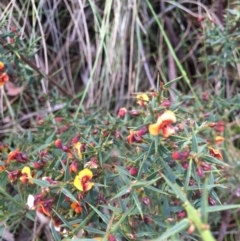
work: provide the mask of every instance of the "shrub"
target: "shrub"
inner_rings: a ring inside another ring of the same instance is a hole
[[[37,132],[27,138],[22,136],[23,143],[16,148],[12,149],[5,144],[1,144],[1,196],[2,218],[5,222],[14,224],[15,229],[21,224],[21,218],[26,217],[33,220],[36,212],[41,220],[42,215],[49,223],[55,240],[64,240],[76,237],[91,238],[101,237],[106,240],[112,240],[124,238],[128,240],[138,240],[155,238],[162,234],[160,241],[170,236],[177,238],[193,236],[198,240],[200,235],[203,240],[213,240],[208,223],[209,212],[215,212],[236,206],[222,206],[217,193],[217,189],[224,188],[226,164],[221,149],[224,139],[223,134],[225,123],[220,120],[216,121],[192,119],[191,114],[183,111],[182,102],[172,105],[164,96],[167,90],[166,86],[161,85],[158,92],[149,92],[136,95],[137,105],[132,111],[122,107],[116,115],[82,109],[77,118],[56,117],[54,122],[50,119],[44,118],[36,123]],[[11,196],[7,192],[7,188],[11,188]]]

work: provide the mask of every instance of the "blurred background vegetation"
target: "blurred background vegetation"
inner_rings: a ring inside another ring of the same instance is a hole
[[[83,108],[87,109],[93,106],[114,113],[122,106],[131,108],[133,97],[139,92],[157,89],[157,79],[166,83],[175,79],[169,90],[169,98],[172,104],[182,101],[182,107],[198,119],[200,115],[211,115],[214,121],[224,120],[227,127],[225,133],[227,155],[225,156],[230,165],[229,191],[233,194],[239,185],[240,151],[240,51],[240,1],[226,0],[110,0],[103,1],[90,0],[1,0],[0,5],[0,58],[7,66],[10,80],[1,94],[1,114],[0,133],[1,139],[8,139],[10,143],[17,145],[15,135],[24,135],[29,128],[34,132],[34,124],[48,114],[55,116],[60,115],[76,118],[79,111]],[[236,213],[231,224],[235,229],[240,224]],[[223,193],[223,200],[228,200]]]

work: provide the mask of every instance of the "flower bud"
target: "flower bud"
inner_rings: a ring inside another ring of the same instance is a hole
[[[118,116],[117,114],[118,118],[119,118],[123,119],[127,113],[127,109],[123,107],[119,109],[118,112]]]
[[[172,153],[172,159],[175,160],[182,160],[183,158],[183,156],[181,152],[175,151]]]
[[[77,143],[78,142],[80,138],[80,134],[75,135],[72,139],[72,142],[75,143]]]
[[[168,108],[169,108],[171,104],[170,100],[167,99],[165,100],[161,103],[161,106]]]
[[[55,142],[55,146],[59,149],[62,149],[63,148],[62,141],[59,139],[58,138]]]
[[[39,169],[43,168],[41,167],[44,165],[39,162],[34,162],[34,165],[35,169],[39,170]]]
[[[108,236],[108,241],[117,241],[116,237],[114,235],[110,234]]]
[[[151,203],[149,197],[145,196],[142,198],[143,203],[147,206],[150,206]]]
[[[62,146],[62,151],[67,152],[69,152],[69,148],[66,146]]]
[[[208,198],[209,205],[214,206],[216,205],[216,200],[214,199],[210,196]]]
[[[192,223],[189,227],[187,232],[189,233],[187,234],[192,234],[195,230],[195,225],[193,224]]]
[[[120,132],[121,131],[116,130],[115,133],[115,138],[118,139],[121,137]]]
[[[216,132],[224,132],[225,123],[222,121],[220,121],[216,123],[214,128]]]
[[[138,168],[134,167],[132,167],[129,169],[129,173],[133,176],[137,176],[138,174]]]
[[[144,223],[148,224],[152,222],[152,219],[150,217],[146,216],[144,216],[143,219]]]
[[[182,162],[181,166],[182,164],[183,169],[187,170],[189,166],[189,163],[185,161],[183,162]]]
[[[140,115],[141,113],[142,115],[142,112],[138,110],[133,110],[129,111],[130,116],[132,117],[136,117]]]
[[[70,164],[69,169],[70,173],[76,173],[78,170],[78,163],[75,161],[74,161]]]
[[[148,133],[148,127],[146,126],[142,126],[137,132],[138,135],[141,136],[142,136]]]
[[[200,177],[203,177],[204,175],[204,171],[202,167],[200,167],[202,166],[198,167],[196,171],[197,171],[197,175]]]
[[[184,210],[179,212],[178,211],[177,216],[180,220],[181,219],[186,217],[186,211]]]

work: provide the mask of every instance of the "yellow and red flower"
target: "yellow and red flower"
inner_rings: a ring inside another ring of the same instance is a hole
[[[73,144],[73,147],[76,153],[81,160],[83,157],[81,149],[82,149],[82,144],[79,142],[77,142]]]
[[[222,161],[223,157],[221,153],[220,150],[215,149],[211,147],[207,147],[209,148],[209,151],[210,155],[218,159],[221,159]]]
[[[222,143],[225,139],[224,137],[220,136],[216,136],[215,139],[215,143],[218,144]]]
[[[53,205],[53,199],[49,199],[45,200],[42,200],[38,201],[38,207],[37,211],[41,213],[45,214],[45,215],[50,217],[52,215],[50,214],[52,203]]]
[[[93,187],[94,183],[89,181],[92,179],[93,175],[92,171],[86,168],[84,169],[78,173],[79,174],[75,177],[73,185],[79,190],[84,192],[88,191]]]
[[[162,115],[158,117],[157,122],[154,124],[150,124],[149,127],[149,133],[154,136],[161,134],[159,133],[161,132],[163,136],[164,137],[168,137],[171,135],[175,133],[175,131],[171,124],[176,122],[176,117],[174,113],[172,111],[168,110],[162,114]]]
[[[139,135],[138,131],[136,131],[130,130],[130,134],[127,136],[127,140],[130,145],[134,142],[139,143],[143,142],[142,141],[142,137],[143,136]]]
[[[139,105],[144,107],[147,102],[149,102],[149,98],[147,94],[143,93],[142,94],[138,94],[136,97],[137,101],[137,105],[138,103]]]
[[[5,66],[3,62],[0,61],[0,71],[2,71],[3,70]]]
[[[0,76],[0,86],[2,86],[7,82],[9,81],[9,76],[4,72],[5,73],[1,73]]]
[[[7,163],[8,162],[9,162],[16,159],[17,156],[20,152],[18,147],[16,150],[11,151],[8,155]]]
[[[27,166],[25,166],[22,170],[22,172],[21,170],[22,175],[19,179],[24,183],[27,183],[28,182],[32,184],[33,183],[30,179],[29,181],[29,178],[32,178],[31,171],[29,167]]]
[[[78,169],[78,165],[77,161],[74,161],[70,164],[69,169],[70,173],[76,173]]]
[[[82,212],[82,208],[80,204],[78,202],[74,202],[70,205],[71,207],[75,212],[75,213],[80,214]]]

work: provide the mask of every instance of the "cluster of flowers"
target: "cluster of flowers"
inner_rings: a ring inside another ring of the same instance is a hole
[[[60,231],[59,226],[62,223],[53,210],[56,206],[57,199],[51,191],[51,187],[58,188],[67,187],[71,192],[71,198],[64,193],[68,208],[76,215],[82,215],[84,208],[83,203],[89,192],[95,185],[94,181],[99,181],[99,177],[104,173],[103,167],[98,164],[98,159],[92,139],[82,138],[78,133],[65,145],[63,141],[59,138],[52,142],[51,147],[62,154],[60,171],[55,171],[59,174],[60,178],[53,174],[48,169],[52,160],[51,156],[47,150],[43,150],[38,153],[37,161],[29,160],[32,159],[18,149],[9,152],[9,147],[1,143],[0,148],[0,153],[7,153],[7,158],[0,167],[0,171],[7,172],[10,183],[20,182],[24,190],[24,185],[37,185],[39,178],[48,183],[47,187],[42,186],[40,192],[29,195],[27,203],[28,207],[37,211],[37,215],[42,215],[52,221],[57,231]],[[173,141],[169,141],[169,137],[173,135],[177,135],[185,129],[188,125],[189,120],[175,124],[177,120],[174,110],[171,110],[171,102],[167,99],[161,100],[159,104],[161,106],[160,111],[156,109],[149,111],[152,106],[148,103],[157,96],[159,93],[137,94],[137,104],[141,107],[138,109],[128,110],[124,107],[119,109],[117,116],[121,122],[125,124],[124,120],[127,114],[133,118],[140,116],[146,117],[153,122],[144,123],[139,129],[130,129],[124,140],[128,142],[132,147],[136,146],[141,152],[141,148],[138,144],[144,143],[149,144],[149,137],[156,141],[162,139],[171,152],[170,156],[173,162],[180,164],[185,171],[189,168],[189,160],[194,160],[196,165],[196,172],[199,177],[203,177],[205,173],[212,170],[211,164],[207,161],[199,159],[197,155],[190,149],[191,145],[183,150],[179,149],[178,144]],[[221,134],[224,130],[224,122],[220,121],[213,123],[206,123],[205,127],[213,130],[217,133],[212,140],[208,142],[207,153],[217,159],[223,160],[223,157],[219,149],[212,146],[218,145],[225,140]],[[107,123],[101,132],[96,126],[92,126],[93,129],[89,133],[95,137],[100,131],[102,140],[112,138],[120,139],[121,134],[117,127],[106,129]],[[133,183],[139,171],[139,165],[131,161],[130,165],[126,164],[125,168],[129,173]],[[146,206],[151,207],[150,198],[142,193],[139,199]],[[58,134],[63,134],[71,127],[68,123],[59,129]],[[186,216],[185,210],[176,213],[177,220]],[[107,204],[105,196],[99,193],[99,202]],[[151,223],[151,218],[143,214],[143,219],[145,223]],[[217,202],[211,197],[209,197],[209,204],[213,205]],[[63,179],[67,168],[70,174],[67,179]],[[109,234],[108,240],[116,240],[113,234]],[[86,158],[87,148],[93,148],[88,153],[93,153]],[[62,214],[65,218],[69,216],[69,212],[64,211]],[[191,177],[189,185],[195,185],[195,181]],[[62,118],[58,117],[56,121],[62,124]],[[45,122],[42,118],[37,124],[41,125]],[[154,138],[160,135],[162,138]],[[102,142],[100,147],[104,146]],[[123,199],[129,193],[122,197]],[[100,237],[95,239],[101,240]],[[143,174],[148,176],[148,173]],[[114,142],[108,141],[112,144]],[[51,174],[46,176],[47,173]]]
[[[51,158],[46,149],[38,153],[38,161],[34,162],[31,162],[29,157],[18,149],[8,152],[9,148],[6,144],[0,143],[0,152],[3,154],[8,153],[6,159],[0,167],[0,171],[5,171],[8,175],[9,181],[13,184],[19,181],[25,185],[34,185],[36,184],[35,180],[39,179],[36,171],[42,170],[46,170],[51,162]],[[70,207],[76,214],[80,214],[82,211],[82,207],[80,201],[86,196],[88,191],[95,185],[91,180],[93,176],[91,169],[97,168],[97,159],[93,158],[85,164],[84,169],[78,172],[79,161],[74,158],[76,153],[78,159],[81,160],[84,149],[84,145],[78,141],[79,136],[75,136],[72,140],[72,146],[64,146],[59,138],[53,144],[59,149],[68,154],[68,159],[71,163],[69,166],[69,173],[76,173],[72,184],[80,192],[77,198],[79,201],[70,202],[72,201],[66,195],[65,200],[70,203]],[[54,180],[49,176],[44,176],[40,179],[48,183],[48,187],[42,187],[41,192],[34,195],[30,194],[28,197],[27,204],[28,208],[32,210],[36,210],[38,217],[43,220],[52,221],[56,230],[60,231],[59,225],[62,223],[58,217],[51,211],[56,202],[55,198],[50,191],[49,187],[58,187],[64,184],[62,181]],[[23,166],[22,169],[16,169],[16,164]],[[67,159],[62,161],[66,163]]]
[[[0,87],[4,86],[6,82],[7,82],[9,81],[9,77],[5,71],[4,72],[5,67],[4,63],[0,61]]]
[[[176,117],[174,112],[168,109],[171,105],[169,99],[162,100],[161,106],[166,108],[160,114],[156,112],[156,123],[150,124],[142,127],[138,130],[131,130],[127,138],[128,143],[131,145],[134,143],[141,143],[145,142],[143,136],[148,133],[153,136],[161,135],[163,138],[167,138],[172,135],[177,134],[182,131],[188,126],[190,121],[186,120],[184,124],[180,123],[174,126],[172,126],[176,121]],[[171,156],[173,163],[176,161],[181,163],[183,169],[187,170],[189,167],[189,160],[192,159],[196,162],[196,173],[200,178],[204,177],[205,172],[207,173],[212,170],[212,163],[207,162],[203,160],[199,160],[195,153],[192,152],[188,149],[180,151],[178,150],[173,151]],[[216,133],[213,140],[208,140],[208,151],[209,155],[219,160],[223,160],[222,154],[220,150],[212,147],[212,145],[219,145],[224,141],[224,137],[221,135],[224,131],[225,122],[221,121],[216,122],[206,123],[205,128],[213,129]],[[128,111],[125,107],[119,109],[118,117],[123,119],[128,112],[130,116],[139,116],[142,112],[138,110],[132,110]],[[147,94],[141,94],[137,96],[137,102],[141,107],[146,108],[150,99]],[[137,177],[138,171],[137,167],[128,167],[130,174]],[[210,195],[209,200],[209,204],[215,206],[216,202]],[[173,147],[178,148],[178,146],[173,143]],[[170,167],[171,166],[171,162],[169,162]]]

